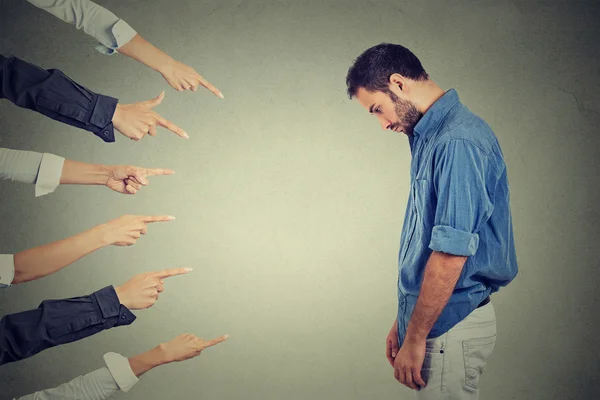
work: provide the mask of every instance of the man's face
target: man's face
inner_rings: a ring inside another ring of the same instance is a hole
[[[423,115],[410,100],[401,98],[392,91],[389,94],[381,91],[370,92],[361,87],[357,92],[356,97],[360,104],[372,114],[376,116],[384,130],[391,130],[397,132],[403,132],[408,135],[413,133],[414,127]]]

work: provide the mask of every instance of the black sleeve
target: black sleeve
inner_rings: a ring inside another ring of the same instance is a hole
[[[0,319],[0,365],[30,357],[46,349],[59,345],[76,341],[110,328],[131,324],[136,318],[126,307],[120,304],[117,294],[112,286],[108,286],[87,296],[58,300],[47,300],[42,302],[37,309],[6,315]]]
[[[92,132],[106,142],[115,142],[112,120],[118,100],[114,98],[95,93],[76,83],[58,69],[46,70],[15,57],[5,57],[0,54],[0,98],[5,98],[20,107],[36,111],[50,118],[69,125]]]

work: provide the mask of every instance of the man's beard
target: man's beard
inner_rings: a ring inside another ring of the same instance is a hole
[[[399,121],[393,124],[392,125],[391,129],[394,130],[398,129],[408,135],[412,135],[414,128],[423,115],[412,102],[398,98],[391,90],[388,94],[395,105],[395,111]]]

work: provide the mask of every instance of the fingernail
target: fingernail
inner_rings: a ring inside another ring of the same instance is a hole
[[[169,216],[169,219],[173,220],[176,219],[175,216]]]
[[[185,132],[184,133],[184,138],[189,139],[189,135]]]
[[[185,271],[189,272],[193,270],[193,268],[188,267],[184,269],[186,270]]]
[[[224,99],[224,95],[220,92],[219,93],[219,97],[223,99]]]
[[[224,335],[224,339],[225,339],[229,338],[229,334],[225,334],[227,335]]]
[[[394,352],[392,352],[392,357],[396,357],[396,353]]]

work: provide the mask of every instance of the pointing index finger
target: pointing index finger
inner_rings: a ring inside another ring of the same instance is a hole
[[[218,97],[223,98],[225,98],[224,97],[221,91],[214,86],[201,76],[199,76],[199,78],[200,84],[206,88]]]
[[[147,169],[147,176],[167,175],[171,175],[175,173],[176,172],[170,169],[154,168],[152,169]]]
[[[142,217],[142,220],[146,223],[169,221],[173,220],[176,218],[173,216],[164,215],[162,216],[146,216]]]
[[[157,278],[162,279],[178,275],[186,274],[192,270],[192,268],[173,268],[171,269],[166,269],[162,271],[156,272],[155,275]]]
[[[178,127],[178,126],[159,115],[156,115],[156,119],[158,124],[167,129],[168,129],[173,132],[179,136],[187,139],[189,136],[184,130]]]
[[[206,349],[206,348],[214,346],[226,340],[229,336],[230,335],[226,335],[207,341],[205,341],[201,346],[202,350]]]

